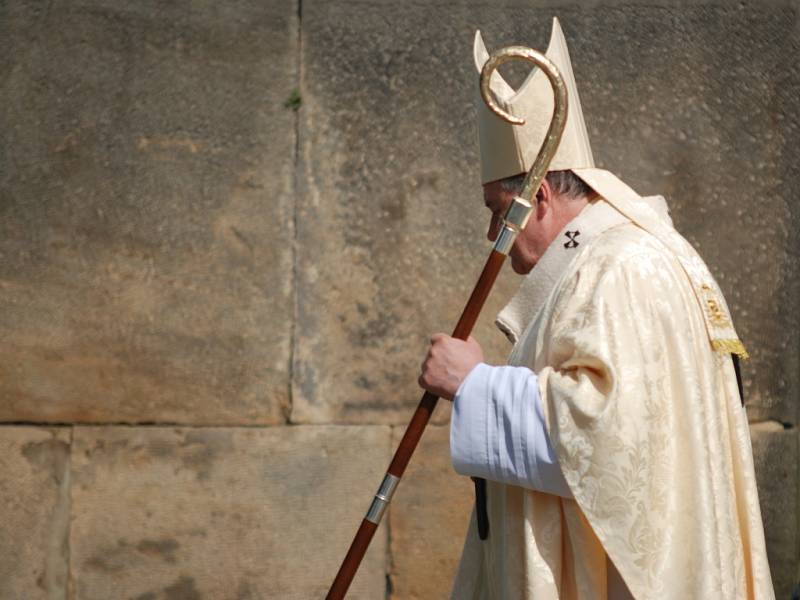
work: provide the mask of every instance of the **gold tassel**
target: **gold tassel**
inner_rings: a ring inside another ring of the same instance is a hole
[[[744,360],[748,359],[749,355],[741,341],[735,338],[733,339],[718,339],[712,340],[712,347],[715,351],[738,355],[738,356]]]

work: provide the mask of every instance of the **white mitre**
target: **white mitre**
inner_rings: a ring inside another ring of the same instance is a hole
[[[487,108],[478,93],[477,115],[481,165],[481,182],[485,183],[520,174],[529,170],[539,151],[548,129],[553,109],[553,92],[547,76],[537,67],[529,75],[516,92],[503,78],[497,70],[492,74],[490,86],[500,106],[512,114],[526,119],[525,125],[513,125],[499,118]],[[594,162],[565,38],[558,19],[554,17],[550,42],[545,55],[558,67],[567,86],[569,107],[565,129],[557,152],[550,165],[550,170],[594,168]],[[474,43],[474,60],[479,73],[489,56],[480,33],[476,31]]]

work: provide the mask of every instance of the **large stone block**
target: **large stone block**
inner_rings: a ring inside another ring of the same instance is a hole
[[[764,526],[771,572],[777,598],[789,598],[796,586],[800,583],[798,570],[800,566],[800,540],[798,528],[800,515],[800,504],[798,500],[798,433],[796,429],[784,430],[782,426],[773,422],[751,425],[751,434],[761,510]]]
[[[224,429],[120,428],[76,428],[73,449],[73,520],[71,533],[72,575],[76,600],[119,598],[238,598],[322,598],[331,582],[388,462],[390,431],[385,427],[296,427]],[[386,535],[383,528],[376,535],[348,597],[372,600],[385,594]]]
[[[392,503],[389,518],[391,532],[390,539],[392,559],[391,577],[393,590],[391,598],[395,600],[419,600],[448,597],[457,568],[473,504],[473,486],[470,479],[456,475],[451,466],[449,448],[449,427],[430,426],[426,431]],[[394,443],[398,444],[403,433],[403,428],[394,428]]]
[[[282,422],[288,403],[292,276],[292,187],[296,116],[282,105],[296,84],[297,24],[295,3],[288,0],[182,3],[147,2],[130,4],[100,0],[43,4],[13,0],[0,9],[0,205],[0,333],[0,419],[19,421],[238,423]]]
[[[484,236],[488,222],[478,178],[469,92],[472,81],[468,58],[453,49],[469,45],[454,29],[440,26],[444,14],[462,26],[465,10],[415,5],[380,6],[360,3],[332,4],[313,2],[303,8],[303,108],[301,112],[301,168],[305,185],[298,223],[298,320],[293,419],[302,422],[406,422],[421,394],[416,382],[429,335],[435,332],[452,330],[491,248]],[[491,323],[513,278],[507,277],[498,285],[502,293],[493,295],[476,332],[491,356],[502,357],[509,348]]]
[[[775,417],[795,421],[800,388],[798,328],[800,209],[789,193],[799,178],[794,155],[800,141],[796,105],[800,79],[795,57],[798,46],[797,7],[789,3],[726,4],[698,2],[629,3],[536,7],[527,2],[509,2],[507,6],[333,2],[304,2],[304,105],[301,122],[305,191],[298,232],[300,242],[299,307],[295,418],[301,421],[398,421],[413,403],[415,370],[429,332],[449,328],[478,271],[486,247],[480,241],[485,219],[480,201],[472,103],[476,78],[470,51],[475,28],[480,26],[491,49],[517,41],[544,48],[553,14],[560,16],[567,36],[598,164],[619,173],[641,193],[667,195],[676,225],[703,254],[727,294],[739,329],[754,357],[744,368],[752,418]],[[485,321],[478,331],[484,342],[493,339]],[[493,351],[502,356],[502,342],[488,342]],[[514,287],[501,284],[501,296]]]
[[[0,555],[0,597],[5,599],[48,600],[66,597],[68,572],[69,485],[70,430],[63,428],[51,429],[7,426],[0,428],[0,501],[2,516],[0,520],[0,546],[4,549]]]

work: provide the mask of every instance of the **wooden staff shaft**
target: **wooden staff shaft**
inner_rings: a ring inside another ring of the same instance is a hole
[[[386,508],[420,440],[438,401],[438,397],[427,391],[422,397],[389,466],[386,476],[366,516],[362,522],[327,595],[327,600],[339,600],[343,599],[357,571]],[[505,259],[505,254],[493,249],[487,261],[454,331],[452,337],[464,340],[468,338],[474,326]]]
[[[504,216],[503,227],[478,281],[453,333],[453,337],[464,340],[469,336],[506,256],[511,249],[517,234],[524,229],[532,210],[531,204],[558,146],[566,121],[568,107],[566,85],[557,68],[545,55],[526,47],[514,46],[495,52],[483,66],[480,82],[481,95],[489,108],[502,119],[514,124],[523,124],[524,120],[509,114],[499,107],[492,97],[490,84],[493,71],[505,62],[516,59],[523,59],[534,63],[547,75],[554,93],[554,111],[548,130],[539,152],[524,180],[521,195],[514,198]],[[409,424],[387,472],[339,570],[327,596],[328,600],[339,600],[343,599],[396,488],[424,431],[438,400],[434,394],[425,393]]]

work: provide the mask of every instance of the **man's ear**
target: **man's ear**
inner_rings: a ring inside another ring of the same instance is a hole
[[[545,216],[552,207],[553,197],[553,189],[545,177],[545,180],[544,178],[536,195],[536,217],[539,221]]]

